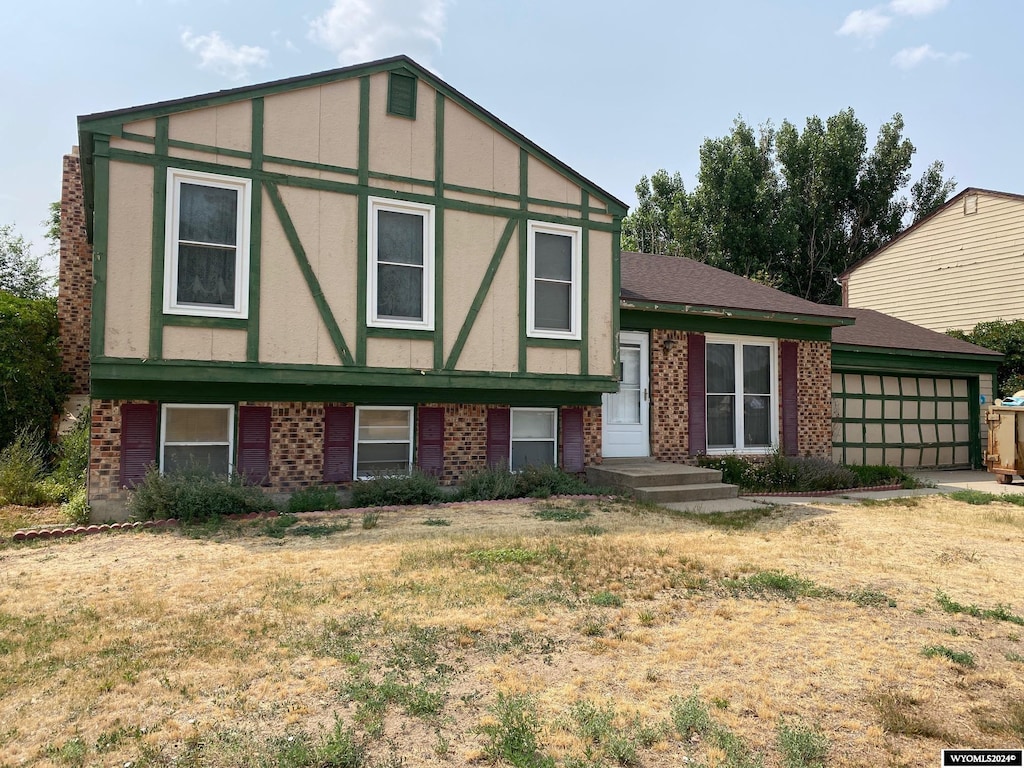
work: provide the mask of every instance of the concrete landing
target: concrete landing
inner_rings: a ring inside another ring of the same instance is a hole
[[[721,472],[716,470],[658,461],[649,458],[637,459],[616,459],[605,459],[604,464],[587,467],[587,483],[598,486],[608,486],[628,490],[637,498],[665,505],[678,502],[694,503],[733,498],[737,497],[738,491],[736,486],[721,483]]]

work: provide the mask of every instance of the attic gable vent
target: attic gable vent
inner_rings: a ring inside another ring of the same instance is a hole
[[[978,195],[974,194],[965,196],[964,201],[964,215],[976,214],[978,210]]]
[[[416,114],[417,78],[408,74],[396,72],[390,72],[387,110],[388,114],[414,119]]]

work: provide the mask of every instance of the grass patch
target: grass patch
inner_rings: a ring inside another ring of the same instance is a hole
[[[802,597],[818,598],[837,596],[834,591],[820,586],[811,580],[776,570],[769,570],[757,572],[745,577],[733,579],[722,579],[722,585],[736,593],[742,593],[758,595],[776,595],[790,599]]]
[[[957,651],[941,644],[922,648],[921,654],[928,658],[939,657],[943,657],[963,667],[970,668],[974,668],[976,665],[974,657],[971,653],[962,651]]]
[[[287,537],[300,537],[321,538],[347,530],[351,527],[351,519],[346,519],[338,523],[305,523],[299,524],[299,518],[292,514],[284,514],[273,518],[263,521],[257,529],[257,535],[280,539]]]
[[[622,597],[609,591],[600,591],[591,595],[589,602],[593,605],[600,607],[620,607],[624,604]]]
[[[470,561],[476,564],[490,565],[501,564],[512,564],[523,565],[540,563],[545,557],[540,551],[517,547],[505,547],[470,551],[467,555]]]
[[[876,712],[881,728],[889,734],[945,740],[949,740],[949,735],[938,725],[918,712],[919,701],[912,696],[894,691],[884,691],[871,696],[869,702]]]
[[[710,512],[663,510],[670,516],[714,527],[732,530],[743,530],[753,528],[758,522],[772,516],[776,508],[760,506],[749,509],[727,512]]]
[[[582,520],[591,516],[591,512],[586,508],[585,504],[578,504],[573,507],[567,507],[549,503],[544,503],[537,506],[533,512],[534,517],[541,520],[553,522],[572,522]]]
[[[540,737],[540,720],[531,697],[521,694],[507,695],[499,691],[496,702],[489,708],[493,719],[478,728],[485,739],[484,754],[492,762],[503,761],[516,768],[554,768],[555,760],[541,750]]]
[[[937,602],[946,613],[960,613],[980,618],[1004,621],[1024,626],[1024,617],[1012,613],[1007,605],[999,604],[994,608],[985,609],[973,604],[966,605],[956,602],[939,590],[936,597]]]
[[[447,519],[441,518],[428,518],[421,522],[424,526],[442,527],[446,527],[451,525],[451,521]]]

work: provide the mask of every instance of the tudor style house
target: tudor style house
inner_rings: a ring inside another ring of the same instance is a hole
[[[80,117],[80,157],[66,157],[61,302],[67,366],[92,405],[91,503],[119,502],[152,464],[165,471],[196,462],[239,473],[275,492],[417,467],[451,482],[487,465],[557,464],[576,472],[601,456],[601,395],[617,388],[618,229],[626,206],[405,56],[293,79]]]

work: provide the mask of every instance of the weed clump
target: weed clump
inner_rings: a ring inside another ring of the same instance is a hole
[[[826,459],[810,457],[795,457],[776,453],[764,460],[735,456],[702,456],[697,462],[701,466],[720,470],[723,474],[722,482],[737,485],[746,491],[767,493],[780,492],[810,492],[833,491],[882,485],[901,485],[907,488],[916,487],[916,481],[896,467],[869,465],[840,465]]]
[[[45,450],[43,442],[37,433],[27,430],[22,430],[15,435],[14,440],[0,451],[0,504],[8,504],[24,506],[34,506],[43,502],[45,498],[39,484],[45,465]]]
[[[472,474],[463,481],[458,497],[463,500],[494,500],[518,498],[545,498],[556,495],[574,495],[591,493],[592,489],[581,479],[556,467],[550,466],[529,466],[521,471],[513,472],[506,469],[491,468]]]
[[[356,481],[352,487],[352,507],[358,507],[433,504],[446,499],[446,495],[441,489],[436,477],[417,471],[401,475],[385,474],[365,480]]]
[[[312,486],[299,490],[292,494],[287,502],[286,511],[291,514],[306,512],[335,510],[341,508],[342,504],[338,493],[335,488],[327,486]]]

